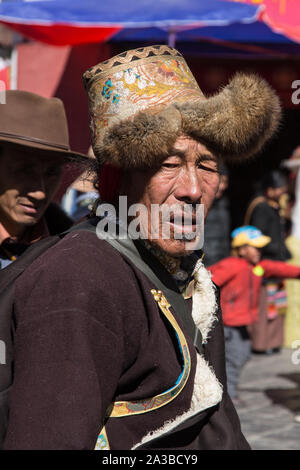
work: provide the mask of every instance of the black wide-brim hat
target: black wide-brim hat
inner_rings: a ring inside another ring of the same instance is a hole
[[[19,90],[9,90],[5,92],[1,92],[0,117],[0,146],[14,146],[30,152],[56,157],[60,157],[66,161],[75,161],[82,162],[87,160],[87,156],[70,149],[67,120],[64,106],[62,101],[57,98],[46,98],[36,94]]]

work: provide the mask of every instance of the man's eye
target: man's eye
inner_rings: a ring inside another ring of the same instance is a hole
[[[218,173],[218,168],[214,166],[209,166],[203,163],[199,163],[198,166],[199,169],[202,169],[210,172],[217,173]]]
[[[165,163],[161,166],[164,168],[177,168],[179,165],[179,163]]]

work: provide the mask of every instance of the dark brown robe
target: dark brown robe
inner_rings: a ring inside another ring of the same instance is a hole
[[[4,449],[93,449],[104,422],[110,449],[130,449],[138,445],[147,434],[157,430],[190,410],[194,387],[197,350],[185,333],[191,358],[191,370],[185,386],[175,398],[159,408],[128,417],[104,419],[111,402],[138,400],[156,396],[174,386],[182,370],[180,356],[175,346],[176,340],[150,292],[155,286],[126,258],[104,241],[98,239],[95,234],[86,232],[72,232],[37,259],[16,283],[15,317],[16,321],[14,379],[11,395],[9,422]],[[241,431],[238,416],[226,390],[223,327],[219,310],[217,321],[204,348],[204,357],[223,386],[223,394],[220,402],[191,416],[189,420],[183,419],[171,433],[148,441],[138,448],[171,449],[250,449]],[[160,264],[161,277],[171,277]]]

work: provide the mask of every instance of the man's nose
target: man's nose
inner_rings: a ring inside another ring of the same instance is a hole
[[[35,179],[31,181],[31,184],[27,192],[28,196],[34,199],[41,201],[45,199],[46,197],[46,191],[45,180],[43,175],[36,175]]]
[[[201,182],[199,176],[194,169],[185,169],[178,179],[178,184],[175,191],[175,197],[179,200],[183,201],[187,203],[193,203],[193,204],[201,202],[202,193],[201,186]]]

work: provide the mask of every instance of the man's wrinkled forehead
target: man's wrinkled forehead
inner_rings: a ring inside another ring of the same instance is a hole
[[[219,164],[219,158],[215,154],[205,147],[205,145],[191,139],[187,138],[188,139],[181,139],[176,141],[170,151],[170,156],[177,156],[183,160],[186,160],[192,156],[196,162],[204,161],[211,161]]]

